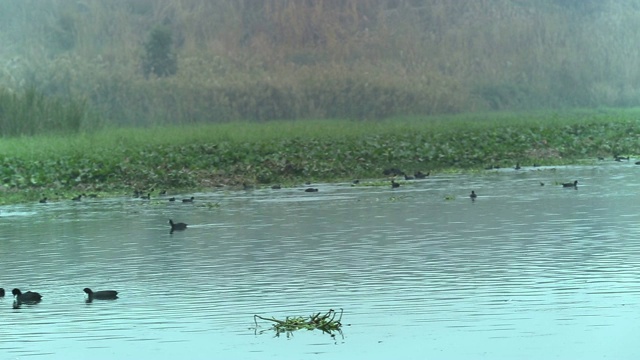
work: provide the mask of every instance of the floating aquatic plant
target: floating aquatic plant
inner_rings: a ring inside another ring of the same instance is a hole
[[[334,339],[336,333],[342,335],[341,327],[342,328],[341,318],[342,320],[343,309],[340,309],[339,313],[332,309],[324,314],[319,312],[306,317],[299,316],[293,317],[287,317],[283,320],[280,320],[273,317],[271,318],[266,318],[258,315],[254,315],[254,319],[257,331],[258,325],[257,320],[259,319],[272,322],[272,329],[277,337],[284,333],[288,337],[293,336],[293,332],[297,330],[319,330],[329,335]],[[335,318],[339,314],[338,319]]]

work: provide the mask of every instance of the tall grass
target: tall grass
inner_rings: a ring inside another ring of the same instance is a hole
[[[245,144],[269,144],[293,139],[300,142],[315,141],[351,141],[368,137],[375,138],[379,136],[397,137],[416,136],[439,136],[454,137],[458,134],[481,134],[494,131],[501,132],[507,127],[514,131],[544,126],[554,129],[570,128],[583,125],[630,124],[640,115],[640,108],[621,110],[603,108],[597,111],[587,109],[531,112],[487,112],[429,116],[407,116],[372,122],[353,121],[348,119],[283,121],[274,121],[258,124],[251,122],[237,122],[214,124],[199,124],[188,126],[177,126],[171,125],[147,128],[105,127],[93,131],[74,134],[43,134],[2,139],[0,143],[0,153],[28,160],[48,158],[54,159],[67,154],[84,154],[89,157],[99,154],[108,157],[115,152],[137,152],[144,147],[174,147],[226,143],[241,146]],[[553,137],[563,137],[567,134],[558,134]]]
[[[47,133],[76,133],[86,128],[94,127],[98,125],[96,118],[90,118],[86,104],[83,100],[54,98],[48,97],[32,87],[20,93],[14,93],[4,89],[0,89],[0,135],[5,137],[10,136],[33,135]]]

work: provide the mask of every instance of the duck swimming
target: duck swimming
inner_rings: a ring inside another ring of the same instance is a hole
[[[90,288],[84,288],[83,290],[88,296],[88,301],[94,300],[114,300],[118,298],[117,293],[118,295],[118,292],[113,290],[106,290],[93,292]]]
[[[35,292],[28,291],[24,293],[22,293],[19,289],[15,288],[12,291],[12,293],[15,297],[16,302],[21,303],[37,303],[41,301],[42,297],[39,293]]]
[[[185,223],[180,222],[178,223],[174,223],[171,218],[168,223],[172,226],[171,227],[170,233],[173,233],[173,231],[179,231],[186,230],[186,229],[188,225]]]

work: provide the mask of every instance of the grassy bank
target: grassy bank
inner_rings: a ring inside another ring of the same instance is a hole
[[[2,166],[0,174],[4,190],[3,203],[35,200],[43,194],[51,199],[70,198],[70,194],[100,192],[105,195],[131,193],[135,190],[166,189],[172,192],[200,190],[221,186],[240,187],[244,183],[262,186],[279,183],[287,185],[307,181],[339,181],[357,178],[384,179],[383,170],[394,167],[410,173],[420,170],[433,172],[478,170],[491,166],[511,167],[518,162],[524,166],[536,164],[546,165],[571,163],[581,159],[640,153],[640,128],[637,124],[640,109],[627,110],[575,111],[559,113],[510,113],[432,117],[397,118],[376,122],[325,120],[291,122],[237,123],[183,127],[129,128],[106,129],[91,133],[69,136],[38,136],[3,139],[0,143]]]

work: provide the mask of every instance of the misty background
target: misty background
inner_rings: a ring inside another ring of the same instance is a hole
[[[85,103],[112,124],[138,125],[253,120],[324,118],[374,119],[403,115],[423,115],[496,110],[529,110],[576,107],[628,107],[640,105],[640,64],[638,37],[640,33],[640,2],[633,0],[304,0],[107,0],[3,0],[0,4],[0,87],[5,94],[31,91]]]

